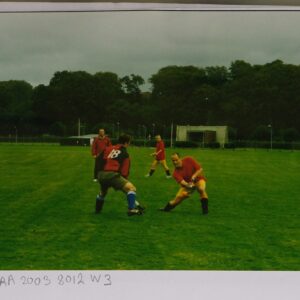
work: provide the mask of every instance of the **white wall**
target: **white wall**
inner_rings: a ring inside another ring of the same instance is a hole
[[[177,125],[176,134],[176,141],[187,141],[188,137],[188,132],[191,131],[198,132],[211,131],[215,131],[216,133],[216,142],[220,143],[221,147],[224,147],[224,144],[228,142],[228,127],[226,126],[197,126],[181,125]]]

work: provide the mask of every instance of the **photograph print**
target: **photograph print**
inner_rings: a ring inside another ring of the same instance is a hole
[[[114,11],[104,12],[0,13],[0,159],[1,163],[0,196],[0,270],[131,270],[296,271],[300,270],[300,208],[299,204],[300,120],[298,115],[300,108],[300,13],[296,11]]]

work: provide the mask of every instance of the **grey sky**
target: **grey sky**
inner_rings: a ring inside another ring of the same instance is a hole
[[[93,74],[100,71],[111,71],[116,73],[120,76],[128,75],[132,73],[139,74],[146,80],[164,66],[173,65],[193,65],[201,67],[210,66],[229,66],[232,61],[242,59],[253,64],[264,64],[279,58],[287,63],[300,64],[300,43],[299,39],[300,25],[300,12],[162,12],[156,12],[110,12],[68,13],[21,13],[0,14],[0,81],[13,79],[29,81],[33,86],[40,84],[48,84],[55,71],[68,70],[72,71],[83,70]]]

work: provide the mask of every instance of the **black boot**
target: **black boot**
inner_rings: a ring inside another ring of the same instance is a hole
[[[208,200],[207,198],[203,198],[202,200],[201,198],[202,212],[204,214],[208,214]]]
[[[145,210],[145,207],[141,206],[143,205],[138,204],[137,206],[136,204],[136,209],[137,209],[142,212],[146,211]]]
[[[149,176],[152,176],[155,171],[154,169],[151,169],[149,173]]]
[[[168,212],[170,212],[173,208],[174,210],[175,206],[170,204],[171,203],[167,203],[167,205],[163,208],[158,209],[161,211]]]
[[[104,200],[105,199],[101,198],[98,194],[96,198],[95,213],[97,214],[101,212],[104,204]]]

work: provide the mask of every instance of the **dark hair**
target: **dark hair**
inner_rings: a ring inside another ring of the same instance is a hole
[[[131,136],[127,134],[123,134],[119,136],[118,142],[121,144],[129,143],[131,139]]]

